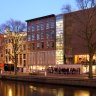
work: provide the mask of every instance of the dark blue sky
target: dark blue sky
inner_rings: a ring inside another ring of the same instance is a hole
[[[20,20],[24,22],[26,20],[34,18],[43,16],[53,14],[60,14],[61,12],[61,10],[62,6],[69,3],[74,6],[75,4],[75,0],[1,0],[0,3],[0,24],[1,24],[10,19],[11,18],[15,19],[16,20]]]

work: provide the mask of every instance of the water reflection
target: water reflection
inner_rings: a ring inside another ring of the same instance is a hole
[[[96,96],[95,87],[94,89],[92,88],[80,88],[76,87],[60,86],[47,85],[43,84],[33,84],[24,82],[20,82],[6,81],[0,81],[0,96]]]

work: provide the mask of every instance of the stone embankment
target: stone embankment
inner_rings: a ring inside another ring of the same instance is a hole
[[[8,74],[10,75],[0,75],[0,79],[3,80],[11,80],[18,81],[31,82],[40,83],[55,84],[64,85],[77,86],[92,87],[96,87],[96,78],[90,79],[87,78],[89,77],[76,75],[72,76],[66,76],[62,75],[64,76],[60,75],[62,76],[58,75],[52,75],[48,76],[40,75],[12,75]]]

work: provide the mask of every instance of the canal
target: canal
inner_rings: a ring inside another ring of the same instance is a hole
[[[96,88],[84,88],[80,87],[64,86],[51,85],[47,84],[38,84],[23,82],[8,81],[4,81],[0,80],[0,96],[96,96]]]

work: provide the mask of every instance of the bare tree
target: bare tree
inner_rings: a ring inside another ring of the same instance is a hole
[[[10,42],[7,42],[8,44],[5,44],[5,48],[6,46],[7,45],[9,44],[11,46],[12,52],[8,51],[7,50],[7,55],[8,53],[9,57],[13,63],[14,65],[14,71],[16,76],[17,72],[17,65],[18,61],[17,63],[17,57],[20,52],[21,52],[20,48],[26,35],[26,33],[24,32],[26,28],[26,27],[25,23],[23,23],[20,21],[14,20],[12,19],[6,22],[7,23],[2,24],[0,28],[2,31],[6,30],[4,34],[5,34],[5,42],[6,40]]]
[[[78,8],[82,10],[95,7],[96,5],[96,0],[76,0],[77,6]]]
[[[63,13],[68,13],[72,11],[71,5],[69,4],[65,5],[63,5],[62,9],[61,9]]]
[[[77,21],[77,26],[79,26],[81,27],[76,29],[80,29],[78,31],[78,36],[85,41],[85,45],[87,50],[88,50],[89,58],[89,78],[93,78],[92,67],[93,57],[96,52],[96,38],[95,40],[96,32],[96,25],[95,27],[96,23],[95,24],[96,20],[96,1],[94,0],[76,0],[77,3],[79,8],[80,9],[83,11],[79,12],[80,13],[72,17]]]

